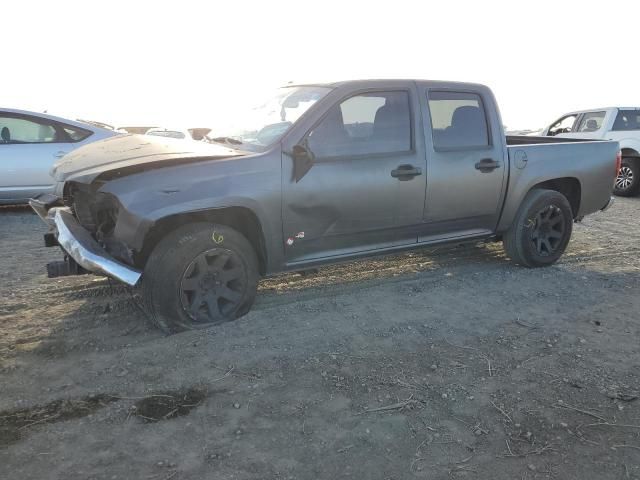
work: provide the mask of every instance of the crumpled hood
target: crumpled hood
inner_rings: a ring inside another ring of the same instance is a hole
[[[132,168],[137,170],[178,164],[184,162],[205,161],[247,155],[248,153],[209,143],[175,139],[153,136],[127,134],[113,137],[103,140],[94,142],[79,148],[66,155],[53,166],[51,174],[57,182],[61,182],[70,179],[82,179],[89,182],[102,173],[114,170],[120,170],[125,171]]]

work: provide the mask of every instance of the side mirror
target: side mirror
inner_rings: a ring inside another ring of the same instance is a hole
[[[302,144],[295,145],[292,150],[291,155],[294,164],[293,177],[296,182],[300,181],[312,167],[315,159],[305,140]]]

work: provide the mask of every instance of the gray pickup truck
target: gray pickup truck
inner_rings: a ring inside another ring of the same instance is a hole
[[[169,332],[208,326],[247,314],[254,300],[260,276],[448,242],[475,241],[502,241],[511,260],[529,268],[554,264],[568,245],[574,220],[608,207],[619,162],[617,142],[528,137],[505,137],[495,97],[487,87],[475,84],[413,80],[369,80],[283,87],[259,107],[237,117],[242,121],[201,144],[134,135],[119,136],[83,147],[64,157],[54,168],[57,193],[32,199],[31,205],[52,228],[44,243],[63,247],[64,260],[47,265],[50,277],[90,272],[111,276],[133,286],[140,283],[146,306],[155,324]]]

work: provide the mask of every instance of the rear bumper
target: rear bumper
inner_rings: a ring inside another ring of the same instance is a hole
[[[88,231],[82,227],[67,208],[51,208],[43,218],[48,224],[51,217],[57,233],[57,240],[61,247],[81,266],[90,272],[107,275],[123,282],[131,286],[135,286],[143,273],[120,262],[107,253],[94,239]],[[42,217],[35,207],[36,212]]]

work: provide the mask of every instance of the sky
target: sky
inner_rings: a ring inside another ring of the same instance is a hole
[[[0,33],[0,107],[9,107],[106,122],[117,126],[150,124],[176,128],[205,127],[224,123],[225,113],[258,102],[274,88],[283,84],[367,78],[413,78],[478,82],[488,85],[495,92],[505,125],[512,129],[542,128],[567,111],[608,106],[640,106],[640,69],[632,24],[640,17],[640,2],[613,0],[598,2],[566,0],[510,1],[405,1],[309,0],[231,1],[123,1],[23,0],[3,3]]]

